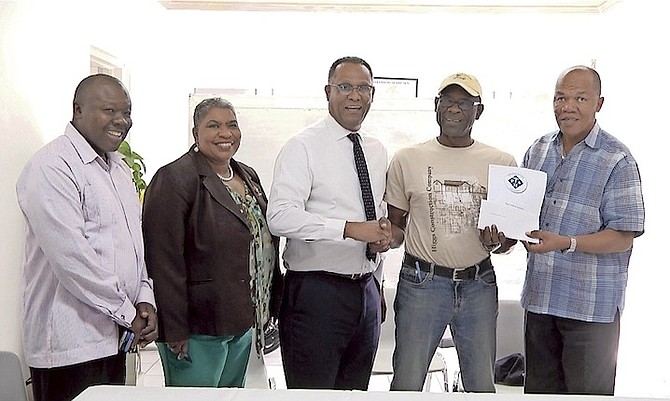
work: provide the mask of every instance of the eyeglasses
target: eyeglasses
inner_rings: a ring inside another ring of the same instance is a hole
[[[470,111],[476,106],[480,105],[482,103],[478,102],[469,100],[459,100],[457,101],[448,97],[439,97],[438,100],[439,102],[438,107],[441,109],[446,109],[456,104],[461,111]]]
[[[355,86],[347,83],[343,83],[335,85],[333,84],[328,84],[328,86],[332,86],[337,88],[340,94],[344,95],[348,95],[352,93],[355,88],[360,95],[367,96],[373,91],[374,87],[366,84],[360,85]]]

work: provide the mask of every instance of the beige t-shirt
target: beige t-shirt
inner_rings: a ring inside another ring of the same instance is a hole
[[[470,266],[487,257],[488,253],[481,245],[477,226],[481,201],[486,198],[489,165],[517,166],[513,155],[476,141],[471,146],[464,148],[454,148],[441,145],[435,138],[428,141],[399,150],[391,162],[388,172],[385,199],[388,204],[409,212],[408,224],[406,229],[405,248],[407,252],[424,260],[448,267],[461,268]]]

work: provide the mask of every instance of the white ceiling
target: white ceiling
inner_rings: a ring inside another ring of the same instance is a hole
[[[158,1],[166,8],[170,10],[201,10],[224,11],[332,11],[355,12],[418,12],[422,13],[439,12],[473,12],[494,13],[517,12],[568,13],[596,14],[605,12],[611,7],[623,0],[211,0],[207,1],[197,0],[179,0],[175,1]]]

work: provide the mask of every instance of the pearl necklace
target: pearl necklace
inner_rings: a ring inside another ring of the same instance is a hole
[[[215,174],[222,180],[222,181],[227,182],[233,179],[234,175],[234,172],[230,165],[228,167],[228,177],[225,177],[218,173]]]

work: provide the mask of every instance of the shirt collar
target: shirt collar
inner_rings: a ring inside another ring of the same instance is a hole
[[[363,138],[366,136],[362,130],[356,131],[350,131],[341,126],[329,113],[325,119],[325,124],[329,132],[331,132],[335,139],[338,140],[345,138],[352,132],[356,132]]]
[[[598,121],[596,121],[593,127],[587,136],[584,141],[589,147],[594,148],[596,147],[596,143],[598,135],[599,131],[600,133],[600,128],[597,122]]]
[[[66,127],[64,135],[70,140],[78,154],[84,164],[88,164],[92,162],[97,158],[100,158],[101,162],[110,166],[114,163],[120,163],[122,159],[122,155],[117,152],[106,152],[107,162],[102,159],[78,130],[69,122]]]
[[[600,128],[597,120],[587,136],[583,141],[586,145],[592,148],[596,147],[597,138],[600,131]],[[551,138],[553,142],[557,144],[561,137],[561,131],[557,130]]]

